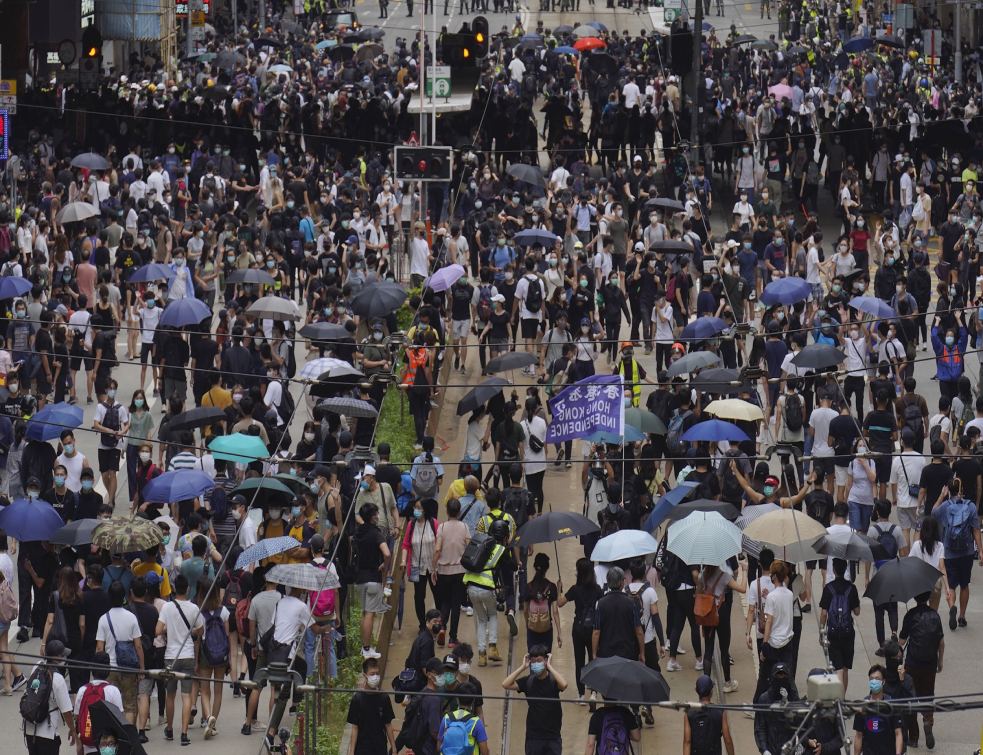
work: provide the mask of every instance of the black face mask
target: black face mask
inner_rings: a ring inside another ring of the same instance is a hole
[[[781,696],[781,690],[784,689],[786,693],[790,691],[790,679],[786,677],[787,678],[773,678],[771,684],[771,690],[775,696]]]
[[[900,658],[885,658],[885,670],[886,668],[885,678],[890,681],[897,681],[899,677],[898,669],[902,662]]]

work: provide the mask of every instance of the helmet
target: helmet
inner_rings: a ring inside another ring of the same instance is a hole
[[[490,524],[488,532],[498,543],[503,544],[509,540],[510,536],[510,527],[507,521],[503,520],[496,520]]]
[[[632,341],[626,341],[621,343],[620,348],[622,350],[623,350],[635,347]]]

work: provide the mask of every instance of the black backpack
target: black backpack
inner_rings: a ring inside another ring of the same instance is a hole
[[[102,426],[111,430],[119,430],[121,426],[120,419],[120,407],[117,403],[103,402],[103,406],[107,409],[105,415],[101,422]],[[118,439],[114,434],[108,433],[102,433],[101,437],[103,445],[115,447],[118,443]]]
[[[296,363],[294,346],[292,344],[288,346],[287,361],[287,378],[294,378],[296,374]]]
[[[406,708],[403,725],[401,730],[395,741],[397,753],[405,748],[415,752],[420,752],[423,746],[431,737],[428,723],[422,712],[422,699],[420,695],[414,695],[409,698]]]
[[[910,404],[902,397],[902,402],[904,407],[903,418],[905,426],[911,428],[915,435],[916,444],[920,440],[924,438],[924,421],[923,416],[917,402]]]
[[[712,755],[720,751],[723,712],[719,710],[707,710],[703,711],[695,711],[687,713],[689,719],[691,735],[691,744],[690,751],[691,755]]]
[[[527,277],[528,286],[525,301],[525,308],[532,313],[537,313],[541,310],[543,302],[543,296],[542,285],[538,277],[531,279]]]
[[[50,710],[50,701],[53,683],[52,672],[45,663],[41,663],[30,676],[19,704],[21,716],[27,723],[36,724],[41,724],[48,718]]]
[[[531,493],[527,490],[523,488],[510,488],[503,489],[501,500],[501,510],[511,515],[516,524],[516,527],[521,527],[527,520],[528,515],[533,503]]]
[[[785,396],[786,400],[783,414],[788,431],[795,432],[801,430],[803,426],[802,409],[802,405],[800,396],[796,394],[792,394]]]
[[[906,646],[908,660],[923,663],[936,663],[939,649],[943,636],[942,622],[937,611],[929,609],[919,610],[915,615],[911,624],[909,640]]]

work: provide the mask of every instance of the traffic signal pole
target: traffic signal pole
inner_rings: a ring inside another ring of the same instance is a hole
[[[420,146],[426,146],[432,144],[427,134],[427,121],[425,103],[426,75],[426,67],[425,53],[427,37],[425,23],[425,9],[427,0],[420,0],[420,68],[421,74],[419,83],[421,108],[420,113]],[[427,194],[425,182],[420,181],[416,183],[419,188],[419,218],[425,225],[427,222]],[[411,223],[410,244],[414,237],[413,227]],[[408,243],[406,253],[413,255]],[[434,64],[436,64],[435,54],[436,50],[434,47]]]
[[[693,29],[693,58],[691,75],[693,84],[691,118],[690,140],[691,144],[691,168],[694,174],[699,161],[698,124],[700,110],[699,105],[699,93],[702,81],[702,37],[703,15],[703,0],[693,0],[696,6],[692,17]]]

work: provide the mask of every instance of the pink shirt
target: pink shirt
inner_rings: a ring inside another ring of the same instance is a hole
[[[80,294],[84,294],[87,298],[89,307],[93,306],[95,302],[95,287],[98,276],[98,272],[95,266],[90,263],[82,263],[77,266],[76,277]]]

